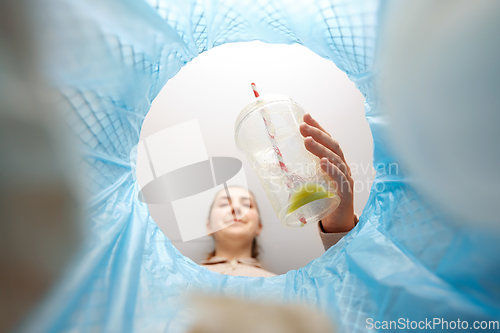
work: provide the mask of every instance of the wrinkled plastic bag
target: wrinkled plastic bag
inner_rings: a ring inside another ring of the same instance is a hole
[[[399,162],[387,143],[387,119],[377,100],[377,73],[373,72],[381,7],[379,1],[305,1],[301,3],[281,1],[184,1],[140,0],[80,1],[44,0],[35,5],[33,25],[39,27],[37,40],[43,47],[41,66],[51,83],[59,87],[61,98],[60,108],[67,123],[80,139],[87,170],[89,200],[86,243],[65,277],[21,328],[26,331],[47,332],[71,331],[144,332],[183,332],[193,321],[189,306],[182,306],[184,295],[201,290],[252,299],[306,303],[324,310],[346,333],[367,331],[367,320],[396,321],[401,318],[417,321],[436,318],[447,320],[493,320],[500,317],[500,265],[498,259],[498,235],[457,226],[409,185],[403,169],[391,174],[391,164]],[[370,197],[357,226],[336,245],[301,269],[273,278],[253,278],[219,275],[199,266],[178,252],[152,219],[145,204],[139,200],[131,149],[138,144],[141,126],[153,100],[165,84],[185,64],[204,51],[224,43],[257,40],[272,43],[299,43],[334,63],[350,77],[366,98],[366,114],[374,139],[374,164],[379,166]]]

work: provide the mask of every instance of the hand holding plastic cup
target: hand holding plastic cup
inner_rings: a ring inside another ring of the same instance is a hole
[[[284,226],[289,227],[301,227],[307,224],[312,224],[331,214],[340,204],[340,198],[337,194],[333,182],[320,167],[320,159],[307,151],[304,145],[304,139],[300,133],[299,126],[303,121],[304,111],[299,105],[287,96],[274,94],[270,95],[259,96],[254,84],[252,84],[256,98],[245,106],[237,118],[235,125],[235,139],[237,147],[245,154],[254,171],[258,176],[275,211]]]

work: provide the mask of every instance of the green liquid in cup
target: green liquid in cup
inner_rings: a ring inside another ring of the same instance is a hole
[[[287,216],[299,208],[313,201],[326,198],[333,198],[336,194],[328,191],[322,186],[317,183],[309,182],[299,186],[294,190],[289,199],[289,204],[287,212]]]

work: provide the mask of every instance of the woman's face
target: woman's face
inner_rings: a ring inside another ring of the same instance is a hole
[[[260,233],[261,229],[260,218],[256,206],[255,200],[251,194],[245,189],[237,187],[229,187],[230,201],[227,197],[225,190],[220,191],[216,196],[211,211],[209,219],[209,232],[217,232],[216,240],[222,237],[236,237],[252,239]]]

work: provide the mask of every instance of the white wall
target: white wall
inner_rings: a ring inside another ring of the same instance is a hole
[[[278,93],[289,96],[315,117],[330,134],[339,142],[352,169],[355,182],[355,212],[360,214],[367,200],[374,173],[371,162],[373,142],[368,124],[364,117],[364,99],[351,81],[333,63],[318,56],[301,45],[271,45],[259,42],[225,44],[202,54],[189,63],[173,78],[169,81],[155,100],[145,120],[141,134],[141,139],[168,127],[194,119],[198,120],[209,156],[232,156],[242,160],[250,190],[256,195],[264,227],[259,240],[263,248],[261,260],[267,270],[280,274],[305,265],[314,258],[321,256],[324,251],[315,226],[296,229],[285,229],[279,221],[262,187],[243,154],[236,150],[234,139],[234,123],[239,111],[254,97],[249,83],[255,82],[261,94]],[[213,246],[210,236],[183,243],[170,205],[149,205],[151,215],[161,229],[178,249],[196,262],[202,260]],[[193,209],[193,218],[206,219],[210,203],[206,202]],[[141,169],[137,177],[141,179]]]

